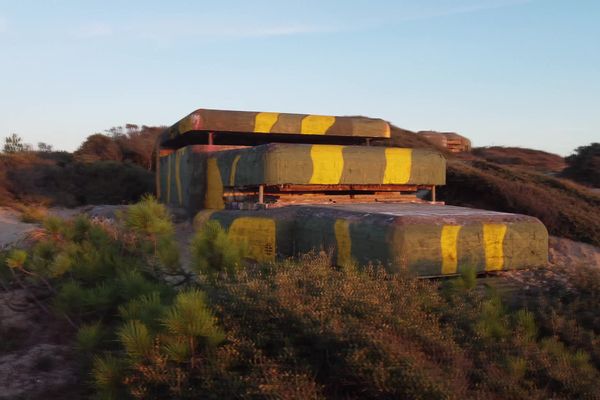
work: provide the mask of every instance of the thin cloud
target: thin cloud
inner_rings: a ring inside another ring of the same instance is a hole
[[[400,19],[405,21],[437,18],[455,15],[472,13],[489,10],[498,9],[522,5],[533,2],[535,0],[495,0],[491,1],[485,0],[479,0],[479,1],[462,4],[456,4],[455,2],[446,7],[433,7],[429,10],[425,9],[411,15],[407,15]]]
[[[75,36],[80,38],[125,37],[154,40],[162,43],[183,38],[190,38],[202,40],[237,39],[301,35],[337,31],[338,29],[332,26],[322,26],[293,23],[265,24],[257,22],[253,24],[219,20],[205,17],[207,18],[196,18],[192,20],[188,18],[175,18],[156,20],[137,21],[130,23],[125,27],[114,26],[103,22],[93,22],[84,24],[71,33]]]

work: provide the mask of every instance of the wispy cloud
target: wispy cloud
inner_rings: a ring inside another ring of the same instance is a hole
[[[369,30],[377,27],[411,21],[433,19],[522,5],[536,0],[432,0],[387,7],[378,7],[370,6],[354,15],[338,15],[334,18],[325,18],[327,14],[319,15],[320,20],[316,20],[312,14],[295,15],[286,19],[243,14],[237,15],[221,13],[186,15],[172,15],[157,17],[133,19],[122,25],[114,22],[93,21],[81,24],[74,32],[75,36],[83,39],[96,38],[125,38],[151,41],[161,45],[167,45],[178,40],[214,41],[223,40],[236,40],[276,37]]]
[[[180,17],[164,18],[157,20],[134,21],[126,26],[118,26],[103,22],[92,22],[84,24],[74,31],[74,35],[81,38],[87,38],[126,37],[151,40],[164,43],[184,38],[189,39],[203,40],[238,39],[302,35],[338,31],[336,27],[331,25],[325,26],[296,23],[253,23],[233,21],[225,21],[215,18],[209,18],[205,16],[192,18],[188,17]]]
[[[466,14],[521,5],[533,2],[535,0],[477,0],[473,1],[468,1],[464,2],[456,1],[435,3],[429,6],[425,5],[413,13],[408,13],[399,19],[406,21],[414,20],[440,18],[453,15]]]

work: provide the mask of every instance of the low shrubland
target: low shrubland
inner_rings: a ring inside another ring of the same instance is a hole
[[[81,368],[90,383],[89,393],[104,399],[281,398],[412,398],[416,399],[489,398],[599,398],[600,344],[600,271],[590,268],[555,270],[564,279],[546,280],[545,285],[523,285],[506,292],[479,285],[472,270],[461,277],[443,281],[422,280],[403,274],[390,274],[378,265],[340,270],[332,266],[329,255],[322,253],[308,254],[297,260],[257,265],[243,262],[244,249],[228,239],[227,233],[216,222],[202,228],[191,242],[192,268],[182,268],[168,212],[152,198],[146,198],[120,215],[117,222],[92,221],[82,216],[68,221],[47,217],[33,247],[0,254],[2,288],[25,287],[45,310],[67,321],[72,330],[73,347],[79,350]]]
[[[154,192],[154,180],[153,173],[140,166],[129,162],[99,161],[91,163],[74,162],[70,155],[52,158],[52,154],[40,154],[32,152],[0,155],[0,206],[18,207],[20,203],[28,206],[39,205],[50,205],[71,207],[89,204],[119,204],[135,202],[144,194]]]

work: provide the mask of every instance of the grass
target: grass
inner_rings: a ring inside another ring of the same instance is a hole
[[[43,221],[48,215],[48,211],[46,207],[42,205],[26,205],[20,204],[16,207],[20,212],[20,221],[27,223],[39,223]]]
[[[481,147],[472,149],[472,154],[485,160],[485,161],[492,162],[497,164],[514,166],[516,167],[530,169],[544,173],[552,173],[556,174],[561,172],[565,169],[567,165],[564,158],[558,155],[538,150],[516,147],[510,147],[493,146],[489,147]]]

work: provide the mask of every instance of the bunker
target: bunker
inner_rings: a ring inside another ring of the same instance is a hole
[[[445,157],[435,150],[402,148],[387,146],[370,146],[372,139],[385,140],[390,138],[390,127],[384,120],[361,117],[339,117],[298,114],[209,110],[201,109],[190,114],[163,133],[157,144],[157,194],[162,202],[185,209],[198,225],[210,219],[219,221],[233,241],[247,244],[251,259],[267,262],[315,250],[331,251],[336,265],[378,263],[391,271],[408,270],[420,276],[439,276],[459,273],[461,268],[474,267],[480,272],[546,266],[548,250],[548,234],[543,224],[534,217],[449,206],[435,201],[435,187],[445,184]]]

